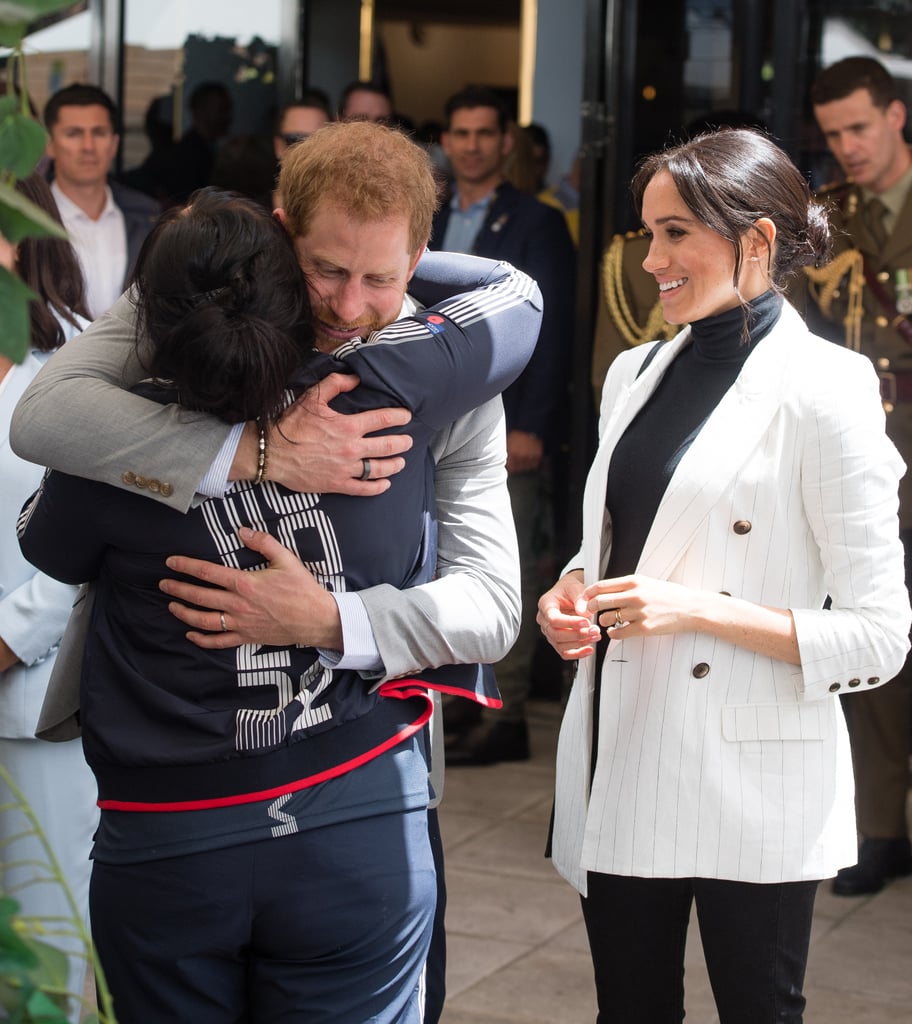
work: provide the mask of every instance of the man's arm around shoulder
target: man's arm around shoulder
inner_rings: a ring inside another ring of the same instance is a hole
[[[438,578],[428,583],[401,591],[387,584],[360,591],[388,678],[394,678],[425,667],[500,660],[513,643],[518,632],[520,611],[519,565],[515,529],[506,482],[506,445],[502,401],[498,397],[462,417],[435,437],[432,446],[437,465],[435,475],[438,523]]]
[[[206,415],[190,412],[173,405],[161,405],[130,393],[127,389],[147,376],[135,344],[135,311],[127,294],[77,338],[63,346],[48,361],[25,392],[14,413],[10,428],[11,447],[23,459],[76,475],[155,496],[183,512],[191,505],[201,480],[219,452],[229,432],[229,425]]]

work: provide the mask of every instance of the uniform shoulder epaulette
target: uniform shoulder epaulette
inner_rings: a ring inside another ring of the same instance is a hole
[[[678,327],[664,322],[662,303],[657,299],[649,312],[645,326],[638,323],[625,294],[623,278],[624,274],[623,256],[625,243],[645,236],[645,232],[641,230],[614,235],[603,256],[602,273],[602,286],[610,318],[628,346],[634,346],[646,341],[673,337],[678,331]]]
[[[605,249],[606,253],[611,247],[619,247],[623,246],[624,242],[633,240],[642,237],[646,234],[643,228],[638,230],[629,230],[623,233],[619,232],[614,234]]]
[[[853,183],[846,181],[838,181],[821,186],[815,191],[814,196],[819,201],[834,205],[841,209],[849,205],[852,197],[857,195],[856,187]]]
[[[840,194],[846,193],[853,187],[852,183],[845,180],[839,180],[825,184],[818,188],[815,193],[818,196],[834,196]]]

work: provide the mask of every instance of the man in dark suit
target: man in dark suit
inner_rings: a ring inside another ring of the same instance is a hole
[[[520,378],[503,393],[507,430],[507,472],[521,559],[523,614],[519,640],[497,669],[497,680],[504,702],[503,709],[477,723],[457,720],[455,707],[443,723],[448,733],[447,764],[486,764],[504,760],[525,760],[529,755],[525,707],[530,687],[530,673],[538,632],[534,619],[540,586],[539,563],[548,550],[541,542],[553,529],[553,505],[550,494],[550,463],[560,444],[568,397],[575,286],[576,251],[562,214],[509,184],[504,177],[504,164],[512,145],[507,113],[496,92],[471,86],[449,98],[445,108],[447,126],[440,141],[453,169],[452,196],[435,217],[430,248],[471,253],[512,263],[538,281],[544,300],[544,317],[535,353]]]
[[[160,205],[148,196],[108,179],[119,146],[118,111],[110,97],[96,85],[72,84],[54,94],[45,106],[44,117],[48,134],[47,155],[53,162],[52,191],[64,224],[79,258],[86,284],[86,303],[93,318],[100,316],[120,296],[133,269],[142,243],[160,213]]]

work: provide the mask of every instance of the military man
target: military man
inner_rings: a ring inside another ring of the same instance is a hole
[[[665,323],[655,277],[643,270],[642,264],[648,253],[650,240],[643,231],[615,235],[603,255],[599,283],[599,299],[591,365],[591,377],[596,409],[600,406],[602,388],[608,368],[615,357],[624,350],[644,342],[673,337],[681,327]]]
[[[912,465],[912,244],[912,156],[903,136],[907,113],[891,76],[879,62],[869,57],[849,57],[821,71],[810,88],[814,115],[829,148],[849,180],[822,190],[834,236],[834,259],[825,268],[808,268],[810,298],[805,315],[812,330],[869,356],[880,374],[887,430],[908,465]],[[858,865],[840,870],[833,884],[834,893],[856,895],[879,891],[889,878],[912,873],[912,864],[906,808],[912,735],[912,665],[908,665],[890,685],[844,702],[853,755],[858,825],[862,837]],[[907,473],[900,486],[900,526],[906,550],[907,584],[912,566],[912,475]]]

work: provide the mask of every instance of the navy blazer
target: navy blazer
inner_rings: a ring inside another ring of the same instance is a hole
[[[560,415],[568,400],[573,342],[576,269],[576,250],[562,214],[504,181],[497,187],[472,250],[473,254],[508,262],[532,277],[540,287],[544,303],[542,323],[535,351],[524,372],[503,394],[507,428],[525,431],[541,437],[547,448],[553,448],[559,439]],[[451,209],[447,204],[435,215],[429,248],[441,250]]]
[[[134,189],[113,180],[109,180],[114,202],[120,209],[124,217],[127,246],[127,266],[124,283],[124,289],[131,279],[142,244],[156,222],[162,210],[161,205],[154,199]]]

